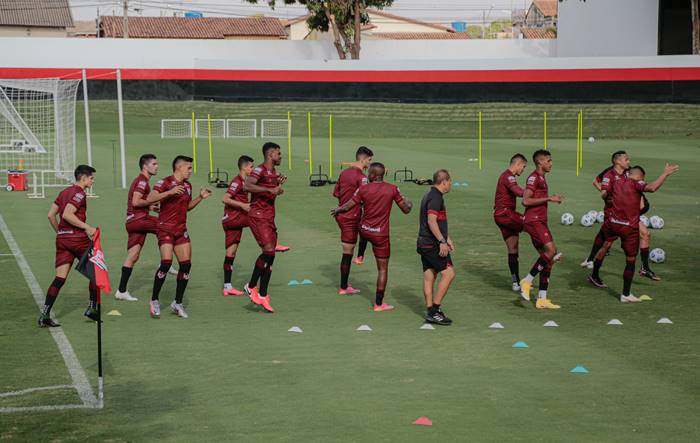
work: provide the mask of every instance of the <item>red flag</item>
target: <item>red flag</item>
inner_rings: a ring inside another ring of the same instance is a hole
[[[111,289],[105,257],[101,247],[100,238],[100,229],[97,227],[93,240],[93,248],[92,255],[89,259],[94,265],[95,285],[104,292],[107,293],[111,292]]]

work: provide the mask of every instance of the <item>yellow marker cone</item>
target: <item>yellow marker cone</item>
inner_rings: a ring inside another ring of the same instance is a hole
[[[650,296],[645,294],[646,295],[641,295],[639,298],[644,301],[651,301],[653,300]]]
[[[122,314],[117,310],[112,310],[106,314],[109,316],[121,316]]]

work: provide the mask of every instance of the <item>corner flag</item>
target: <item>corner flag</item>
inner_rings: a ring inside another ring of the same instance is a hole
[[[107,266],[105,261],[105,257],[101,247],[100,238],[100,230],[98,227],[90,246],[78,263],[76,269],[93,283],[100,290],[107,293],[111,292]]]

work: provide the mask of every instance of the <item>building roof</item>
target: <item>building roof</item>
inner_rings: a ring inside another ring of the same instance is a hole
[[[557,0],[533,0],[533,5],[538,8],[545,17],[557,17],[557,12],[558,4]]]
[[[451,40],[470,39],[471,37],[465,32],[389,32],[376,32],[371,34],[371,36],[378,39],[397,40]]]
[[[59,28],[73,27],[73,20],[68,0],[0,0],[0,26],[21,26],[36,27]]]
[[[283,39],[287,38],[284,27],[279,19],[270,17],[254,17],[236,18],[214,17],[137,17],[129,17],[129,38],[189,39],[223,39],[229,37],[256,38],[276,38]],[[101,35],[110,38],[123,38],[123,16],[101,16]]]
[[[451,28],[436,24],[422,21],[415,19],[397,15],[371,8],[367,8],[367,13],[377,15],[383,17],[406,22],[410,23],[424,26],[432,28],[446,32],[456,32]]]
[[[542,28],[528,28],[524,27],[519,29],[523,33],[523,38],[528,39],[556,39],[556,33],[553,29],[547,28],[548,29]]]

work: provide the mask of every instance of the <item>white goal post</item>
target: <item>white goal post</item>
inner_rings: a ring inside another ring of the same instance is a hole
[[[226,119],[226,138],[255,138],[257,135],[257,119]]]
[[[192,119],[161,119],[161,139],[170,138],[192,138]]]
[[[211,125],[211,138],[226,138],[226,119],[195,119],[195,136],[198,138],[209,138],[209,122]]]
[[[261,125],[260,138],[287,138],[291,132],[291,120],[283,119],[261,119]]]

